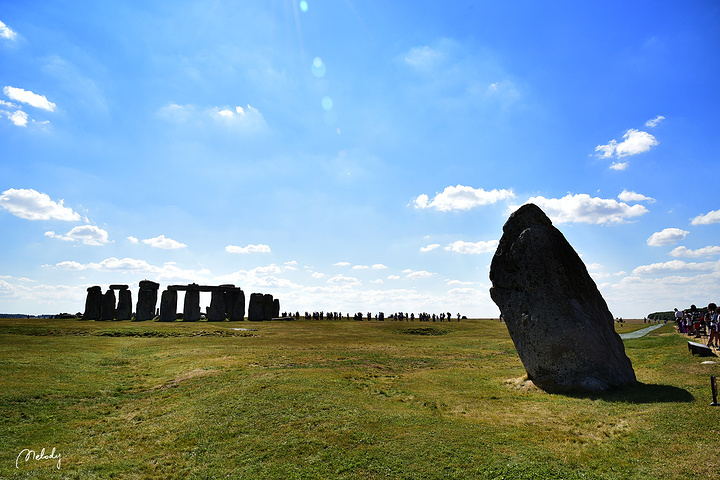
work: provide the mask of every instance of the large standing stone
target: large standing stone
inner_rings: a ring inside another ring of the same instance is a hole
[[[132,296],[131,292],[125,284],[118,292],[117,319],[120,320],[130,320],[132,316]]]
[[[159,322],[173,322],[176,320],[177,308],[177,291],[168,289],[162,292],[161,297]]]
[[[243,321],[245,316],[245,296],[243,291],[239,288],[237,288],[232,285],[221,285],[221,287],[228,287],[225,293],[225,302],[227,317],[230,321]]]
[[[590,392],[601,392],[613,387],[633,384],[636,380],[631,363],[625,353],[622,341],[614,329],[613,318],[603,298],[576,252],[540,208],[528,203],[512,214],[503,228],[503,234],[491,264],[490,277],[492,284],[490,295],[499,308],[528,376],[539,388],[551,392],[581,391]]]
[[[224,321],[226,317],[225,293],[219,288],[211,291],[211,300],[208,311],[208,321]]]
[[[192,322],[199,321],[201,317],[200,304],[200,291],[196,284],[190,284],[185,292],[183,316],[183,321]]]
[[[280,316],[280,304],[279,299],[274,299],[272,305],[273,305],[272,316],[271,318],[279,318]]]
[[[101,309],[101,316],[100,320],[109,321],[116,319],[116,298],[113,289],[108,289],[106,293],[103,295]]]
[[[136,307],[136,321],[142,321],[151,320],[155,317],[157,300],[157,292],[159,288],[159,284],[155,282],[147,280],[139,281],[139,286],[138,299]]]
[[[273,312],[273,298],[271,294],[252,293],[250,297],[248,312],[248,321],[258,321],[271,320]]]
[[[83,315],[83,320],[98,320],[101,318],[102,298],[102,290],[100,286],[93,286],[88,288],[87,289],[87,294],[84,314]]]

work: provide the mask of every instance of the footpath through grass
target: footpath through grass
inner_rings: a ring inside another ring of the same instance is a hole
[[[718,478],[720,467],[716,453],[720,436],[720,407],[710,407],[709,375],[720,374],[719,365],[705,365],[687,352],[686,339],[667,325],[643,338],[624,341],[641,385],[601,397],[550,395],[525,383],[524,371],[503,323],[474,319],[457,323],[355,322],[173,323],[87,322],[72,320],[4,320],[0,322],[0,478],[58,478],[81,479],[136,478],[216,479],[237,478],[442,479],[495,478],[520,479],[653,479]],[[57,458],[29,459],[23,449],[44,450],[49,458],[54,448]],[[230,327],[258,329],[237,332]]]

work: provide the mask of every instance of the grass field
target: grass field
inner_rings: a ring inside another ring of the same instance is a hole
[[[338,322],[146,323],[0,319],[0,479],[53,478],[86,479],[135,478],[220,479],[293,478],[510,479],[707,479],[720,477],[720,407],[710,407],[710,375],[720,375],[720,365],[705,365],[687,352],[686,339],[667,325],[640,339],[624,341],[640,385],[600,397],[551,395],[530,386],[506,329],[498,320],[469,320],[458,323]],[[27,459],[27,448],[39,453],[44,448],[47,457],[54,448],[56,458]],[[621,334],[646,326],[641,322],[615,326]],[[257,329],[237,332],[230,327]]]

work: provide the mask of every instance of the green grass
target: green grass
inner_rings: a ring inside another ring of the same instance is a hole
[[[709,375],[720,375],[719,365],[704,365],[687,351],[685,338],[666,325],[643,338],[624,341],[640,384],[602,396],[568,396],[547,394],[530,385],[503,323],[481,319],[450,323],[366,322],[160,323],[98,322],[0,319],[0,478],[178,478],[232,478],[447,479],[488,478],[525,479],[651,479],[718,478],[719,458],[706,455],[720,440],[720,407],[710,407]],[[25,448],[61,453],[61,469],[50,459],[15,463],[17,455]],[[232,331],[230,327],[256,328],[255,332]]]

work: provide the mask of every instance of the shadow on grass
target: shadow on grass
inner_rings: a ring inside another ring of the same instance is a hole
[[[601,395],[595,394],[571,394],[570,396],[581,398],[601,399],[606,401],[615,402],[625,402],[638,404],[649,403],[688,403],[694,401],[695,397],[691,393],[684,389],[677,387],[667,385],[645,384],[638,381],[635,385],[618,388]]]

